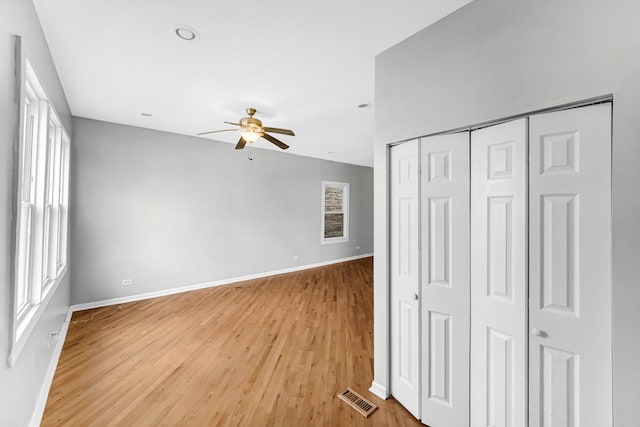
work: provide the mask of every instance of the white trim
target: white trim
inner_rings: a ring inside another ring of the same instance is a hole
[[[384,387],[375,381],[373,381],[370,388],[369,389],[370,392],[382,399],[386,400],[390,395],[388,392],[387,388]]]
[[[74,312],[84,310],[149,299],[181,293],[239,282],[251,280],[309,269],[365,258],[373,256],[373,252],[339,259],[337,259],[277,270],[253,274],[214,281],[190,285],[147,293],[109,299],[92,302],[73,305],[69,308]]]
[[[57,367],[58,363],[66,337],[73,312],[70,307],[68,310],[65,320],[58,335],[55,348],[46,373],[44,381],[40,390],[36,404],[29,423],[29,427],[35,427],[40,426],[46,405],[50,389]]]

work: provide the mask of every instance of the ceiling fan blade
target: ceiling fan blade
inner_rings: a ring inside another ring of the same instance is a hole
[[[239,129],[222,129],[224,130],[219,130],[204,132],[199,133],[196,135],[202,135],[214,133],[224,132],[231,131],[235,131]]]
[[[234,123],[226,121],[224,123],[237,126],[241,126],[237,123]]]
[[[293,136],[295,136],[295,134],[292,130],[288,129],[277,128],[267,127],[263,127],[264,132],[269,132],[283,134]]]
[[[262,137],[280,148],[284,150],[285,150],[290,147],[277,139],[265,133],[262,136]]]
[[[235,149],[243,149],[245,146],[247,142],[242,136],[241,136],[236,146],[235,145]]]

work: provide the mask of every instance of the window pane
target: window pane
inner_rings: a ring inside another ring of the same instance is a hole
[[[340,213],[326,213],[325,217],[324,238],[344,237],[344,214]]]
[[[23,116],[23,130],[22,153],[22,174],[21,178],[22,196],[22,200],[26,202],[31,201],[30,193],[31,183],[31,148],[32,142],[31,137],[33,126],[33,121],[29,114],[29,99],[25,97]]]
[[[50,281],[56,278],[55,269],[55,249],[57,248],[56,235],[57,228],[55,218],[56,211],[54,203],[56,169],[57,169],[56,160],[57,127],[50,112],[48,126],[46,151],[47,153],[47,158],[45,186],[44,225],[43,237],[44,241],[43,249],[42,274],[42,281],[41,286],[44,288],[50,284]]]
[[[18,239],[17,246],[18,254],[17,277],[16,291],[17,295],[17,312],[19,318],[27,305],[29,297],[28,290],[29,292],[30,264],[31,232],[32,216],[32,205],[24,202],[21,205],[19,221]]]
[[[343,187],[336,187],[326,186],[325,189],[325,212],[342,212],[343,208]]]
[[[51,214],[52,212],[51,205],[46,205],[44,210],[44,214],[43,218],[44,222],[43,230],[43,248],[42,252],[41,285],[42,288],[46,287],[49,284],[48,281],[50,277],[50,242]]]
[[[27,85],[27,94],[24,99],[24,107],[21,120],[23,128],[20,152],[20,188],[21,196],[19,200],[18,224],[16,248],[17,263],[16,268],[16,318],[20,320],[30,305],[30,289],[32,259],[31,255],[32,247],[32,233],[34,226],[34,207],[35,177],[37,154],[36,128],[38,117],[38,100]]]
[[[62,251],[64,250],[64,241],[66,237],[63,233],[63,219],[65,216],[63,201],[63,191],[65,184],[65,172],[66,168],[65,159],[65,153],[66,141],[60,139],[59,144],[58,164],[57,191],[56,199],[57,211],[57,241],[55,267],[56,265],[56,276],[58,275],[63,265]]]
[[[53,202],[55,169],[56,135],[56,130],[55,123],[50,120],[48,129],[47,146],[47,162],[46,195],[46,204],[50,204]]]

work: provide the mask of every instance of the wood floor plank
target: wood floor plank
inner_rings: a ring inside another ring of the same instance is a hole
[[[393,399],[383,401],[367,391],[372,379],[373,333],[372,258],[180,294],[74,313],[53,382],[42,422],[42,426],[214,426],[417,426],[422,425]],[[364,418],[337,398],[347,387],[351,387],[380,407],[368,418]]]

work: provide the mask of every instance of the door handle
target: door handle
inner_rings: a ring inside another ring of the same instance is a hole
[[[418,300],[419,298],[418,294],[414,294],[413,300],[414,298],[414,300]]]
[[[547,333],[543,331],[536,328],[532,328],[530,332],[531,332],[532,335],[543,338],[547,336]]]

